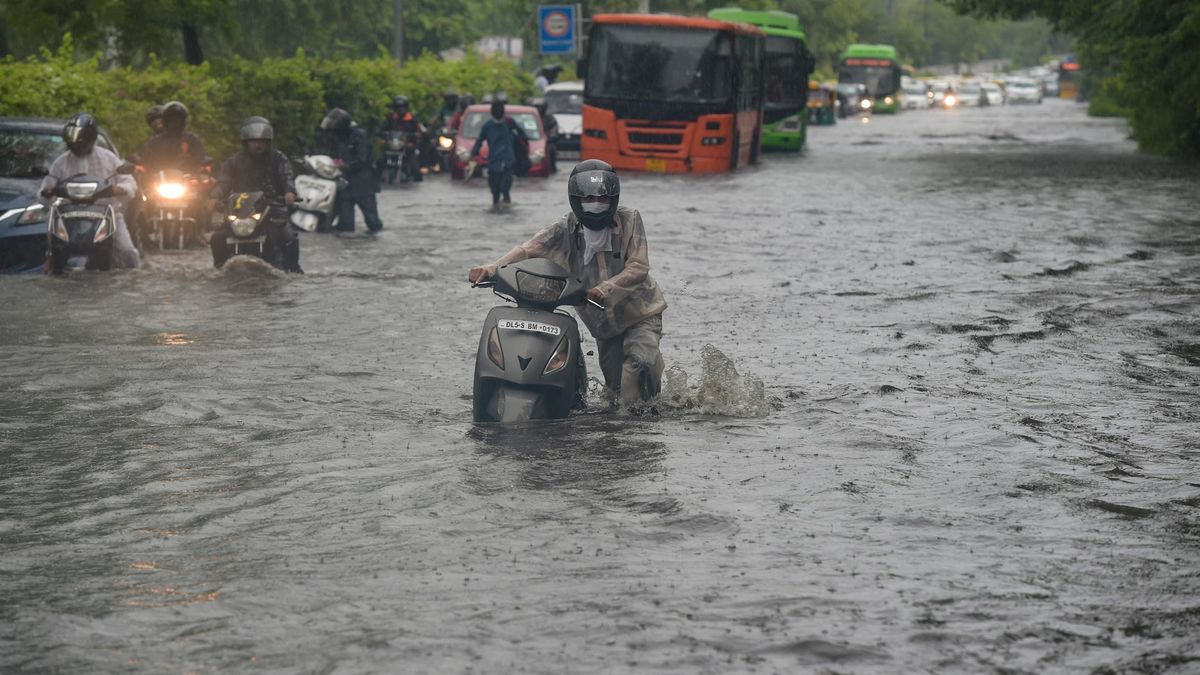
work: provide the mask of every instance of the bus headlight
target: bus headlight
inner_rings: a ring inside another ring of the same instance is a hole
[[[883,99],[885,100],[884,101],[885,105],[892,105],[895,101],[894,97],[888,96]]]
[[[776,130],[784,132],[793,132],[800,131],[803,121],[799,114],[782,119],[777,125]]]

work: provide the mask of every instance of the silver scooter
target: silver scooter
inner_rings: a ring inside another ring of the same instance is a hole
[[[603,307],[586,298],[586,289],[580,279],[572,278],[567,270],[549,260],[537,258],[502,266],[493,277],[473,286],[491,288],[499,297],[517,305],[493,307],[486,316],[477,352],[474,376],[473,417],[475,422],[515,422],[566,417],[574,407],[582,407],[587,378],[576,319],[557,308],[586,302]]]
[[[291,223],[301,230],[309,232],[331,230],[336,216],[336,199],[344,180],[340,169],[331,158],[325,155],[307,155],[299,163],[303,172],[294,179],[297,192],[296,208],[290,216]]]

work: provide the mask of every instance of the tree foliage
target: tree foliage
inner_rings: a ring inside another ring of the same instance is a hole
[[[1097,100],[1102,106],[1114,97],[1125,110],[1136,139],[1144,150],[1200,159],[1200,51],[1200,3],[1165,0],[943,0],[959,11],[983,17],[1012,17],[1041,16],[1077,38],[1081,60],[1089,77],[1084,81],[1092,95],[1101,94]]]

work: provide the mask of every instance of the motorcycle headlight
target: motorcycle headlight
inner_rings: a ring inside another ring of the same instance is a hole
[[[871,100],[865,99],[860,102],[861,109],[867,110],[871,108],[872,104]]]
[[[440,149],[449,150],[454,144],[454,139],[448,136],[440,136],[438,141]]]
[[[69,198],[76,200],[83,200],[92,198],[100,185],[94,182],[87,183],[67,183],[66,190]]]
[[[169,182],[164,182],[156,185],[156,191],[159,196],[165,199],[172,200],[178,199],[182,197],[186,194],[186,186],[181,183]]]
[[[569,353],[569,347],[567,337],[565,333],[556,347],[554,352],[548,362],[543,374],[547,375],[560,370],[565,367],[568,361]]]
[[[944,99],[944,104],[948,107],[953,107],[957,102],[957,98],[953,95],[946,95]]]
[[[494,326],[489,334],[487,345],[487,354],[490,360],[496,365],[504,370],[504,359],[499,337],[498,329]]]
[[[231,229],[236,236],[241,237],[248,237],[253,234],[258,224],[257,220],[253,218],[236,218],[231,224]]]

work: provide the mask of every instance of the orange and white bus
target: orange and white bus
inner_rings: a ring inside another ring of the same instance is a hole
[[[579,66],[585,79],[581,157],[602,159],[620,170],[652,171],[676,173],[720,173],[757,161],[762,130],[764,33],[759,27],[702,18],[662,15],[604,14],[593,16],[586,54]]]

